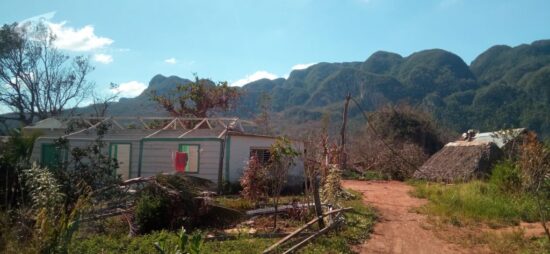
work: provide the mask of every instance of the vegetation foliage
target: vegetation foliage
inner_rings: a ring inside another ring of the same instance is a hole
[[[240,183],[242,187],[241,195],[246,199],[255,202],[256,204],[261,200],[267,197],[267,173],[263,165],[258,160],[257,156],[252,156],[247,163],[247,167],[243,170],[243,174],[240,180]]]
[[[177,232],[161,231],[155,231],[149,234],[133,237],[129,237],[124,234],[112,234],[92,235],[72,242],[68,250],[72,253],[108,253],[112,252],[121,253],[158,253],[157,242],[159,246],[163,242],[165,253],[174,253],[176,246],[180,246],[181,240],[181,231]],[[360,243],[366,239],[372,230],[375,219],[375,214],[372,209],[364,205],[359,193],[354,193],[355,198],[343,201],[342,205],[348,207],[353,207],[353,212],[345,213],[345,222],[341,230],[333,231],[326,235],[321,236],[300,250],[300,253],[353,253],[351,246]],[[233,253],[238,254],[257,253],[272,244],[279,239],[263,238],[256,238],[244,235],[234,240],[216,241],[204,241],[201,246],[201,253]],[[186,233],[190,239],[199,233]]]
[[[419,109],[405,104],[401,104],[396,106],[389,106],[383,107],[374,112],[369,115],[369,121],[362,131],[361,131],[354,136],[358,137],[351,140],[351,145],[355,148],[350,151],[350,157],[358,171],[376,171],[380,173],[386,178],[401,180],[410,178],[415,171],[434,153],[440,149],[448,138],[444,135],[441,127],[436,125],[435,121],[426,113]]]
[[[212,81],[205,79],[199,79],[196,75],[195,81],[183,84],[179,84],[171,91],[167,93],[159,93],[155,90],[150,92],[151,99],[157,103],[172,116],[185,116],[206,117],[218,110],[227,110],[234,106],[235,102],[240,95],[236,87],[229,87],[227,82],[221,82],[215,85]]]

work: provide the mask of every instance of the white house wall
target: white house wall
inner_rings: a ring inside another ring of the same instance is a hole
[[[187,173],[187,174],[210,180],[215,183],[217,183],[218,179],[220,148],[220,142],[215,140],[209,141],[189,141],[181,140],[159,141],[150,141],[144,140],[143,142],[141,172],[141,176],[148,176],[155,175],[159,173],[169,173],[174,172],[172,157],[172,152],[177,152],[180,144],[191,145],[200,145],[199,156],[199,173]]]
[[[233,183],[239,182],[239,180],[250,156],[250,148],[264,148],[269,149],[271,145],[275,142],[275,138],[252,136],[242,136],[234,135],[236,136],[231,136],[229,158],[230,156],[229,167],[229,181]],[[289,174],[288,182],[290,185],[301,184],[303,177],[303,164],[300,160],[296,160],[296,165],[290,169]],[[300,151],[303,150],[299,144],[294,144],[295,148]]]
[[[170,138],[142,139],[147,131],[127,130],[107,133],[102,140],[105,142],[104,153],[108,155],[110,145],[115,143],[124,144],[131,144],[131,159],[129,177],[148,176],[155,175],[159,173],[169,173],[174,172],[172,161],[172,152],[178,151],[179,144],[200,145],[199,158],[199,172],[188,174],[210,180],[217,184],[218,178],[220,151],[220,141],[214,138],[204,138],[198,137],[179,139]],[[250,148],[268,148],[275,142],[275,138],[257,136],[235,135],[230,135],[225,151],[223,179],[237,184],[250,155]],[[46,131],[44,135],[36,140],[30,160],[41,162],[42,144],[53,143],[59,136]],[[95,133],[91,132],[68,136],[70,148],[79,147],[85,147],[96,139]],[[289,184],[301,184],[303,177],[303,164],[302,160],[296,160],[296,165],[289,171]],[[294,147],[301,152],[303,148],[301,144],[295,142]]]

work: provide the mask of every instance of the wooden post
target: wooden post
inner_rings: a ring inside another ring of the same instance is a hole
[[[347,166],[345,143],[346,139],[345,138],[345,133],[347,122],[347,118],[348,112],[349,102],[351,98],[351,95],[348,91],[345,101],[343,115],[343,121],[340,133],[341,134],[340,161],[340,170],[345,170]]]
[[[315,174],[314,179],[314,191],[313,189],[315,208],[316,214],[319,219],[320,216],[321,218],[323,213],[320,199],[319,188],[319,183],[318,174]],[[325,226],[323,219],[322,218],[318,220],[319,228],[324,228]]]
[[[218,189],[217,191],[219,195],[223,194],[223,168],[225,152],[226,149],[225,149],[228,133],[228,127],[226,127],[224,138],[219,142],[221,142],[220,149],[221,149],[220,154],[219,166],[218,173]],[[226,179],[227,181],[230,179]]]

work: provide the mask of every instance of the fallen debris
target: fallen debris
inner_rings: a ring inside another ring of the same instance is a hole
[[[280,240],[262,252],[265,254],[269,253],[280,247],[282,245],[286,243],[294,237],[298,235],[305,230],[320,220],[322,220],[324,217],[331,216],[332,223],[330,223],[325,227],[318,231],[312,234],[297,244],[293,246],[283,253],[289,253],[297,250],[316,237],[326,232],[341,222],[341,220],[333,219],[341,217],[342,213],[353,209],[350,206],[349,208],[343,208],[329,211],[324,213],[320,216],[315,218],[307,223],[303,226],[296,230],[292,233]],[[331,215],[336,214],[335,217]]]

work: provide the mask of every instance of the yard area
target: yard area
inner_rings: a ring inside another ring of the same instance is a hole
[[[449,184],[422,182],[413,181],[409,183],[415,188],[411,193],[415,197],[428,199],[428,203],[415,211],[428,216],[430,223],[426,224],[426,228],[434,231],[437,236],[445,241],[459,245],[465,248],[471,248],[477,246],[483,246],[488,253],[547,253],[550,249],[550,243],[544,235],[543,229],[537,218],[538,214],[534,198],[524,193],[518,192],[514,194],[503,192],[493,183],[489,181],[474,181],[465,183]]]
[[[155,253],[155,242],[164,242],[168,245],[175,244],[178,238],[177,232],[163,231],[156,231],[149,234],[133,237],[127,237],[127,226],[119,219],[113,217],[105,227],[105,232],[100,234],[96,233],[91,234],[82,229],[76,236],[69,247],[69,253]],[[352,246],[359,244],[367,239],[374,225],[376,216],[372,208],[365,205],[361,199],[360,193],[353,192],[355,196],[350,200],[342,201],[342,207],[353,207],[352,211],[345,213],[345,222],[342,227],[318,238],[299,251],[301,253],[352,253]],[[259,253],[281,238],[261,238],[254,235],[272,232],[272,220],[268,216],[255,219],[253,224],[238,223],[221,228],[213,227],[197,229],[206,235],[214,235],[224,231],[234,238],[230,240],[205,240],[202,249],[203,253]],[[219,197],[215,200],[222,205],[244,211],[254,206],[250,202],[239,197],[233,196],[231,197]],[[305,221],[293,219],[285,216],[281,216],[279,232],[284,233],[296,228],[305,223]],[[284,196],[282,202],[291,201],[302,196]],[[248,222],[247,218],[239,222]]]

